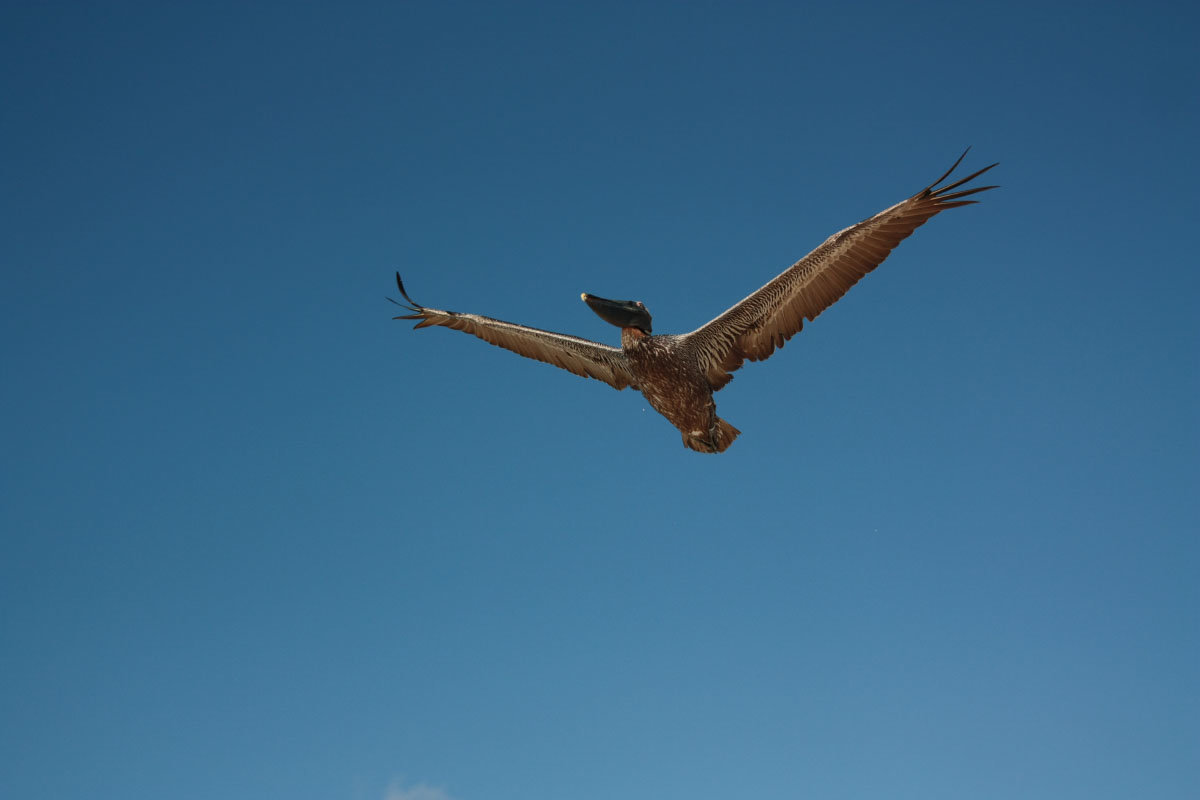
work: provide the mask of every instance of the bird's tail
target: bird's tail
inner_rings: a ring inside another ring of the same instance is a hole
[[[720,453],[727,449],[741,432],[722,418],[718,418],[715,429],[703,434],[685,431],[682,435],[684,445],[693,450],[704,453]]]

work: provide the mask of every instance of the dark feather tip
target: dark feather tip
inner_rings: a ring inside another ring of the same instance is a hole
[[[407,293],[402,282],[399,272],[397,270],[396,275],[396,282],[401,295],[415,308],[412,310],[417,310],[423,307],[420,304],[415,302]]]

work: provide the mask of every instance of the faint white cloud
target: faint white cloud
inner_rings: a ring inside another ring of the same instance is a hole
[[[389,785],[384,796],[384,800],[454,800],[443,788],[422,783],[407,785],[398,780],[394,780]]]

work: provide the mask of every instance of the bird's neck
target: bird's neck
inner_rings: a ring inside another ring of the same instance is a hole
[[[621,339],[623,348],[628,348],[632,346],[640,340],[646,338],[648,335],[640,329],[635,327],[625,327],[621,329]]]

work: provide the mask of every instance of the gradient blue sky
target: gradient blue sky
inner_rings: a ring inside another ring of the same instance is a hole
[[[415,800],[671,798],[1193,798],[1200,795],[1200,462],[1197,293],[1198,12],[1194,3],[1001,3],[59,3],[6,5],[0,18],[3,443],[0,567],[0,795],[11,798],[325,798]],[[384,299],[399,268],[416,300],[614,342],[617,334],[578,301],[580,291],[646,301],[659,332],[693,330],[835,232],[921,189],[970,144],[966,170],[1001,161],[983,204],[940,215],[769,362],[744,368],[717,401],[744,436],[719,458],[693,454],[643,400],[442,330],[412,332]]]

